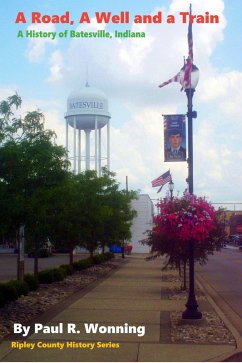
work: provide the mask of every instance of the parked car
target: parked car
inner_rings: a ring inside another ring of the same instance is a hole
[[[110,252],[117,253],[122,253],[122,246],[120,246],[112,245],[110,248]],[[124,253],[127,255],[131,254],[132,248],[134,246],[130,245],[124,245]]]
[[[242,244],[242,235],[238,234],[233,234],[232,236],[231,234],[229,238],[230,242],[231,243],[232,243],[236,245],[239,245],[241,241]]]
[[[125,245],[124,248],[125,255],[126,254],[128,255],[131,254],[133,246],[131,245]]]
[[[42,258],[49,257],[53,254],[49,251],[49,250],[45,248],[42,248],[38,250],[38,257]],[[28,257],[35,257],[35,253],[34,250],[32,250],[28,253]]]
[[[38,252],[38,257],[43,258],[52,256],[52,244],[48,238],[47,239],[39,249]],[[36,250],[32,249],[28,252],[28,257],[34,257],[35,255],[35,251]]]

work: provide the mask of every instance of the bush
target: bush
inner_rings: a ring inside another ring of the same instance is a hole
[[[103,262],[107,261],[108,258],[104,255],[106,254],[102,254],[98,255],[94,255],[93,258],[95,264],[99,264]]]
[[[8,302],[17,300],[21,295],[27,295],[29,291],[29,287],[27,283],[25,281],[11,280],[11,281],[4,283],[0,283],[0,307],[2,307]]]
[[[114,254],[110,252],[105,252],[107,253],[96,255],[95,254],[92,258],[90,257],[86,259],[80,260],[76,262],[73,263],[73,266],[74,270],[79,271],[90,267],[94,265],[95,264],[99,264],[104,262],[114,257]]]
[[[5,292],[5,284],[1,283],[0,284],[0,307],[3,307],[7,301],[6,295]]]
[[[74,271],[73,272],[73,267],[69,265],[60,265],[60,268],[64,270],[66,273],[66,275],[72,275]]]
[[[107,256],[107,259],[111,259],[115,257],[115,254],[111,252],[106,252],[103,254]]]
[[[51,283],[53,282],[52,271],[50,270],[45,270],[38,273],[38,279],[40,284],[43,283]]]
[[[67,275],[66,270],[60,267],[59,268],[55,268],[52,270],[53,276],[53,281],[62,281]]]
[[[95,264],[99,264],[108,260],[114,257],[114,254],[110,252],[106,252],[106,253],[93,256],[93,261],[94,259]]]
[[[6,283],[1,283],[0,286],[0,298],[1,296],[0,302],[1,300],[1,306],[3,306],[6,302],[11,301],[13,301],[17,299],[18,298],[18,294],[16,289],[13,285],[8,282]]]
[[[7,283],[8,284],[12,286],[16,289],[18,297],[20,297],[22,295],[27,295],[30,289],[29,288],[28,284],[24,281],[14,280],[12,280]]]
[[[94,261],[90,258],[86,258],[88,259],[84,259],[77,262],[74,262],[73,265],[74,270],[79,271],[83,270],[84,269],[88,268],[94,265]]]
[[[39,282],[37,278],[33,275],[29,273],[24,275],[24,281],[28,284],[30,291],[34,291],[37,290],[38,286],[39,286]]]
[[[54,269],[50,269],[42,271],[38,274],[38,279],[40,283],[45,283],[49,284],[56,281],[62,281],[66,275],[64,269],[60,268],[52,268]]]

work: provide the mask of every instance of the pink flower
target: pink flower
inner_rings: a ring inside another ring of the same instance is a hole
[[[214,227],[216,216],[216,212],[210,203],[206,202],[204,198],[199,197],[186,193],[181,199],[175,198],[172,200],[165,200],[159,203],[158,205],[160,212],[155,218],[156,230],[159,233],[169,234],[173,238],[178,238],[185,241],[192,239],[199,241],[205,240],[210,232]]]

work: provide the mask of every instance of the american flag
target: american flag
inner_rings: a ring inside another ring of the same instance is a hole
[[[152,182],[152,187],[154,187],[161,186],[161,188],[157,191],[160,192],[163,186],[164,185],[170,181],[172,181],[172,176],[171,178],[170,170],[168,170],[168,171],[152,181],[151,184]]]
[[[192,24],[193,23],[189,22],[188,29],[188,57],[185,68],[183,83],[179,72],[173,77],[159,85],[159,89],[173,82],[178,82],[182,83],[182,86],[181,91],[190,88],[190,77],[192,69],[193,61],[193,43],[192,28]],[[190,17],[192,13],[191,7],[191,3],[190,5]]]
[[[167,81],[165,82],[164,82],[157,87],[161,88],[169,84],[169,83],[176,82],[180,82],[180,72],[178,73],[173,77]]]
[[[185,70],[183,86],[186,90],[186,88],[190,88],[190,77],[192,69],[193,61],[193,43],[192,28],[192,24],[193,23],[189,22],[188,31],[188,58],[186,63]],[[191,9],[191,3],[190,5],[190,17],[192,12]]]

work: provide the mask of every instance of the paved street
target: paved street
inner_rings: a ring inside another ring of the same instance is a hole
[[[217,295],[216,302],[223,311],[226,310],[226,306],[231,309],[231,313],[234,312],[234,320],[240,333],[242,333],[242,262],[242,253],[237,249],[225,248],[221,251],[216,253],[212,256],[210,256],[207,264],[203,266],[196,265],[198,273],[214,290]],[[228,311],[225,312],[228,316]]]
[[[0,281],[6,281],[11,279],[15,279],[17,274],[17,254],[10,255],[0,254]],[[55,255],[51,257],[45,258],[39,258],[39,271],[49,268],[61,265],[62,264],[69,264],[69,257],[66,253],[62,255]],[[25,260],[25,272],[33,273],[34,269],[34,258],[30,258],[26,257]],[[74,255],[74,261],[80,260],[82,258],[88,256],[84,255]]]

